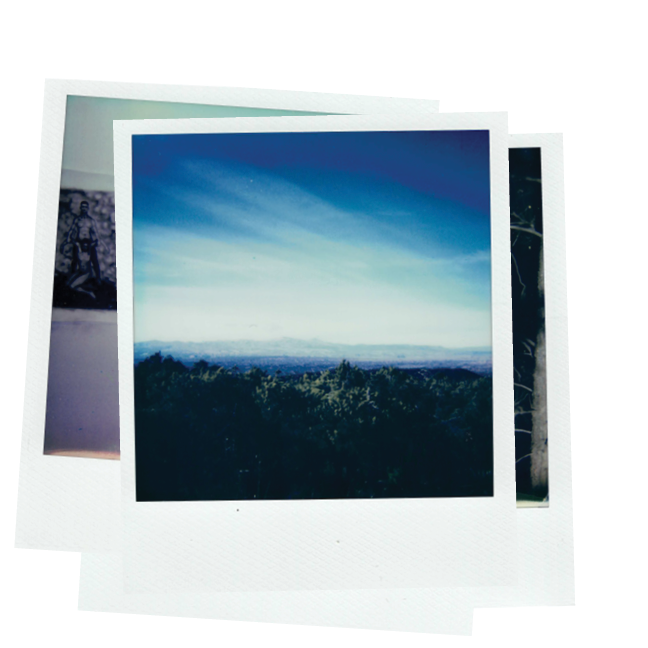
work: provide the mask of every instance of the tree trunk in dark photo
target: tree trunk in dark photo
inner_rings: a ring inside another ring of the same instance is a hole
[[[548,501],[548,451],[546,350],[543,242],[541,164],[539,147],[509,150],[510,176],[511,247],[514,374],[516,454],[516,483],[518,500],[527,503]]]
[[[533,375],[532,420],[531,451],[531,484],[532,494],[542,498],[546,497],[548,492],[548,455],[547,422],[547,378],[546,355],[546,337],[544,325],[538,329],[535,348],[535,367]],[[539,316],[544,323],[544,270],[543,257],[541,253],[540,258],[538,278],[540,301],[542,305]]]

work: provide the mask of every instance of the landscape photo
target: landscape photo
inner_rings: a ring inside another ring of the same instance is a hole
[[[488,131],[455,131],[218,133],[132,136],[136,490],[138,501],[456,497],[493,496],[493,439],[490,216],[490,152]]]

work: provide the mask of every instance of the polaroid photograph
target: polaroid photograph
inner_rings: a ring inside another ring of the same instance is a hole
[[[539,605],[574,605],[574,547],[573,532],[567,302],[563,155],[562,134],[511,135],[509,140],[513,327],[515,379],[515,422],[517,499],[518,585],[512,588],[492,588],[479,591],[475,599],[475,607]]]
[[[547,241],[545,282],[547,292],[545,326],[549,333],[546,343],[551,361],[547,367],[548,389],[552,401],[546,413],[555,447],[551,456],[554,497],[552,510],[518,509],[518,584],[510,587],[401,589],[388,591],[388,597],[373,598],[374,592],[363,590],[340,592],[317,592],[317,606],[311,606],[312,592],[176,594],[125,594],[123,586],[123,567],[121,554],[84,554],[82,558],[79,606],[82,610],[109,612],[192,616],[210,618],[346,626],[455,634],[470,634],[468,621],[474,607],[492,607],[538,605],[570,605],[574,603],[574,583],[569,430],[569,401],[567,355],[561,351],[567,345],[562,140],[561,134],[511,135],[509,139],[509,167],[511,192],[515,191],[517,179],[541,184],[541,207],[543,211],[543,234]],[[282,598],[276,611],[272,606],[284,595],[293,597],[288,605]],[[464,612],[458,620],[449,613],[462,608]],[[535,165],[533,174],[528,176],[529,159]],[[451,599],[452,607],[443,609],[443,602]],[[366,610],[378,611],[372,618],[367,618]],[[519,208],[516,201],[511,200],[511,212]],[[515,324],[516,309],[513,298],[513,320]],[[512,224],[520,219],[512,214]],[[387,600],[387,607],[378,609]],[[513,282],[516,271],[513,265]]]
[[[201,88],[50,80],[46,85],[33,285],[16,544],[20,547],[73,550],[108,549],[115,546],[119,512],[119,467],[109,460],[120,459],[117,347],[117,314],[116,251],[113,146],[113,120],[333,114],[379,112],[405,106],[415,114],[437,112],[438,102],[429,101],[227,88]]]
[[[119,342],[125,580],[127,591],[329,589],[514,584],[515,517],[507,138],[505,114],[471,114],[416,117],[403,113],[399,116],[115,122],[115,148],[119,282]]]

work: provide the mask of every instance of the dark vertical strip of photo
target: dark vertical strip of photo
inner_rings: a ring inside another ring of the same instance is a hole
[[[546,374],[546,350],[543,243],[541,152],[540,148],[514,148],[509,151],[511,242],[513,335],[515,417],[516,487],[518,506],[543,506],[548,504],[548,438]]]

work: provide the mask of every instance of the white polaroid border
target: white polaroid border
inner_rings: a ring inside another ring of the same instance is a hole
[[[517,525],[518,585],[511,588],[490,588],[475,592],[474,607],[530,606],[535,605],[573,605],[575,596],[574,569],[569,382],[566,263],[563,152],[562,134],[531,134],[527,135],[510,135],[509,148],[541,148],[541,156],[545,290],[545,312],[547,356],[548,466],[549,502],[547,507],[519,508],[517,512]]]
[[[438,112],[438,101],[234,88],[172,86],[63,80],[46,81],[45,90],[31,303],[16,532],[16,546],[22,548],[79,551],[106,551],[120,547],[120,468],[118,462],[109,460],[43,455],[44,436],[57,224],[67,96],[72,95],[228,106],[232,107],[350,114],[375,113],[403,109],[421,115]]]
[[[299,590],[304,589],[373,589],[410,587],[515,585],[516,560],[512,345],[510,283],[508,138],[506,113],[445,114],[422,117],[396,111],[383,116],[302,117],[174,120],[115,121],[115,175],[117,234],[118,300],[124,579],[126,592]],[[135,498],[132,265],[132,135],[147,133],[208,133],[431,130],[473,130],[490,130],[493,376],[494,420],[494,496],[482,498],[434,498],[347,500],[164,502],[137,502]]]
[[[79,594],[79,610],[85,611],[186,617],[238,621],[336,627],[459,635],[470,635],[472,631],[473,603],[463,588],[352,589],[344,590],[309,590],[240,592],[192,592],[124,593],[123,557],[118,553],[83,554],[81,558],[81,572]]]

